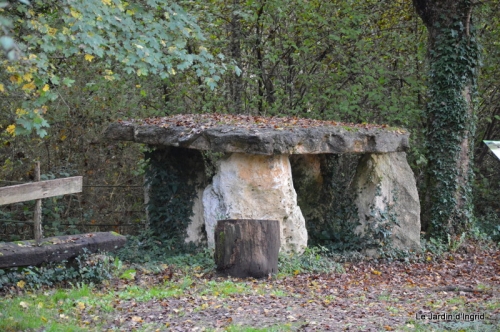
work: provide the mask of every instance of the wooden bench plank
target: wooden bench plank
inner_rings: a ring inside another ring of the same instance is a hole
[[[0,188],[0,205],[10,204],[15,203],[64,195],[69,194],[78,193],[82,191],[83,176],[77,176],[75,177],[71,177],[37,182],[18,185]]]

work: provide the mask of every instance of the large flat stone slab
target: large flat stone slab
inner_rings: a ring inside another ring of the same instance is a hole
[[[16,267],[23,266],[36,266],[48,262],[56,262],[73,258],[85,252],[92,253],[99,251],[113,251],[123,246],[126,242],[126,237],[114,232],[98,232],[92,233],[53,237],[42,239],[41,246],[37,246],[34,240],[2,243],[0,243],[0,268]]]
[[[401,129],[381,125],[361,124],[345,124],[332,121],[323,121],[307,119],[274,117],[270,118],[239,115],[203,114],[193,114],[140,120],[119,121],[110,125],[103,134],[109,140],[132,141],[157,146],[170,146],[218,152],[232,152],[262,155],[299,154],[346,153],[381,153],[406,151],[409,145],[408,141],[409,133]]]

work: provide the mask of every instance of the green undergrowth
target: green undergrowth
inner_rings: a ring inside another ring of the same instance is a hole
[[[0,269],[0,290],[10,287],[15,286],[22,289],[34,290],[49,286],[77,283],[97,284],[112,277],[115,270],[120,266],[121,262],[116,258],[101,254],[90,254],[86,252],[70,261],[53,262],[39,266],[34,266],[4,269]]]
[[[27,294],[20,296],[5,298],[0,301],[0,331],[16,331],[37,330],[43,327],[43,331],[86,331],[78,321],[78,315],[75,310],[83,299],[95,298],[91,288],[85,284],[71,289],[56,289],[49,291]]]
[[[280,254],[278,268],[280,275],[295,275],[301,273],[329,273],[333,272],[337,273],[341,273],[345,272],[341,264],[332,258],[327,256],[328,251],[325,247],[317,246],[319,247],[306,248],[302,255],[290,255]]]

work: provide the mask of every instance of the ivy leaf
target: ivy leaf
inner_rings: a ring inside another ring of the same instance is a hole
[[[1,37],[0,38],[0,46],[5,50],[9,50],[13,48],[15,44],[14,39],[8,36],[3,36]]]
[[[64,83],[62,84],[68,87],[71,87],[75,81],[75,80],[68,78],[64,78],[62,83]]]

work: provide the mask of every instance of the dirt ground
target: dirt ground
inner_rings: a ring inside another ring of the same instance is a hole
[[[107,314],[101,314],[99,319],[106,329],[152,331],[238,331],[250,327],[276,331],[439,331],[447,330],[460,331],[500,331],[500,253],[496,250],[481,250],[471,246],[437,261],[430,257],[424,257],[425,262],[415,263],[393,262],[389,263],[363,262],[342,264],[346,272],[314,275],[310,274],[300,274],[284,277],[274,277],[260,280],[225,278],[219,277],[211,273],[186,276],[167,267],[160,273],[137,272],[134,280],[115,279],[102,288],[108,291],[114,289],[117,296],[112,302],[113,310]],[[164,293],[145,301],[138,296],[123,296],[124,292],[135,285],[172,291],[171,296]],[[83,312],[81,319],[93,325],[93,312]]]

